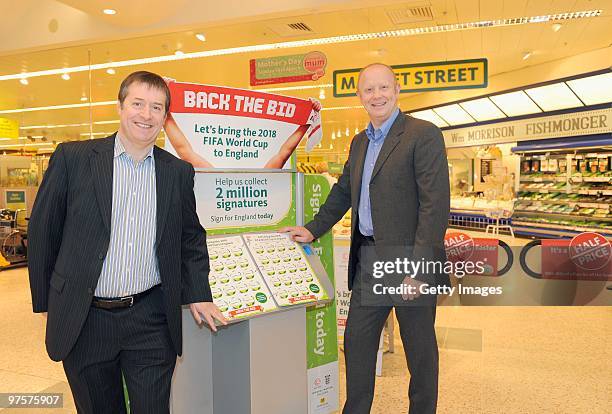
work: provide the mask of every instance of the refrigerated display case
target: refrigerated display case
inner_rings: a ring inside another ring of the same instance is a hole
[[[612,171],[611,167],[612,155],[612,148],[604,146],[599,147],[568,149],[551,149],[547,152],[521,152],[521,172],[519,189],[514,207],[512,222],[516,232],[526,236],[555,237],[571,236],[584,231],[595,231],[607,235],[612,235]]]

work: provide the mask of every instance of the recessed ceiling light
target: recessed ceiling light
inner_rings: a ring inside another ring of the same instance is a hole
[[[104,9],[103,12],[104,14],[109,15],[115,15],[117,13],[116,10],[112,9]]]
[[[523,60],[526,60],[530,58],[532,54],[532,52],[528,51],[529,52],[525,52],[522,57]]]
[[[26,78],[22,78],[21,80],[20,78],[20,83],[23,85],[28,85],[29,83],[28,79]]]
[[[108,68],[106,71],[106,73],[110,75],[114,75],[116,73],[115,69],[111,68]]]
[[[67,73],[63,73],[61,76],[62,79],[66,80],[70,80],[70,75]]]
[[[180,50],[176,50],[174,54],[178,56],[181,56],[185,54],[184,52]]]
[[[562,24],[558,23],[556,23],[552,25],[552,29],[554,32],[558,32],[562,27]]]
[[[206,36],[202,33],[197,33],[195,36],[197,39],[203,42],[207,41],[206,40]]]

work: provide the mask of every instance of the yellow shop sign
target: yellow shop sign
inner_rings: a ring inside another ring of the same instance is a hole
[[[6,138],[17,139],[19,136],[19,129],[18,122],[5,118],[0,118],[0,138]]]
[[[466,60],[398,65],[392,65],[393,70],[400,85],[400,93],[459,89],[486,88],[488,83],[487,74],[487,58]],[[333,72],[333,87],[334,97],[341,97],[356,96],[357,81],[360,68],[339,70]]]

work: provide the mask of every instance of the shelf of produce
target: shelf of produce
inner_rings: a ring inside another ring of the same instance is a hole
[[[536,199],[524,198],[520,198],[517,200],[524,202],[538,203],[549,204],[565,204],[571,206],[577,205],[583,208],[608,209],[612,204],[610,203],[597,203],[585,202],[577,201],[569,199]]]
[[[540,177],[535,177],[521,176],[520,179],[521,182],[566,182],[567,178],[566,176],[562,176]]]
[[[608,176],[598,176],[592,177],[586,176],[577,176],[575,175],[570,177],[570,181],[573,182],[592,182],[596,183],[605,182],[609,183],[612,182],[612,177]]]
[[[513,224],[515,219],[514,217],[523,215],[529,217],[544,217],[553,219],[568,220],[576,221],[577,220],[584,220],[604,222],[608,223],[612,223],[612,217],[598,217],[582,215],[566,214],[561,214],[545,212],[530,211],[520,210],[515,210],[513,216]]]
[[[513,229],[515,234],[519,235],[542,238],[561,237],[571,237],[584,232],[596,232],[606,237],[612,237],[612,228],[608,229],[583,227],[578,226],[574,227],[560,225],[541,223],[526,222],[518,220],[513,222]]]

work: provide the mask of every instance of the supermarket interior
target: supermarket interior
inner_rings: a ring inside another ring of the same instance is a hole
[[[470,238],[474,244],[495,240],[495,264],[504,271],[491,270],[489,276],[465,277],[465,286],[503,286],[504,296],[440,297],[435,325],[440,356],[438,413],[612,413],[612,355],[612,273],[593,279],[564,280],[553,276],[555,247],[586,234],[595,234],[610,245],[612,234],[612,0],[441,0],[407,1],[379,0],[207,1],[25,0],[5,5],[0,47],[0,292],[0,393],[62,393],[63,408],[11,408],[0,401],[0,412],[71,413],[77,412],[61,363],[50,361],[45,349],[45,316],[33,313],[27,266],[27,223],[50,158],[60,143],[108,137],[118,130],[117,95],[121,81],[133,71],[148,70],[176,82],[232,88],[320,102],[322,137],[318,143],[303,139],[296,148],[288,171],[321,177],[331,188],[341,175],[354,137],[368,126],[369,118],[356,93],[358,70],[376,61],[392,67],[401,88],[397,103],[403,113],[439,126],[446,148],[451,199],[447,234]],[[329,262],[321,261],[335,287],[333,332],[332,385],[318,394],[308,385],[308,414],[338,413],[346,397],[342,334],[348,307],[347,266],[351,232],[350,209],[330,233]],[[372,413],[406,413],[409,376],[397,322],[392,316],[383,332]],[[288,193],[294,217],[307,209],[304,194]],[[168,149],[168,138],[162,129],[155,145]],[[297,191],[301,178],[291,178],[291,191]],[[196,194],[197,200],[215,197],[212,192]],[[598,269],[612,269],[612,258]]]

